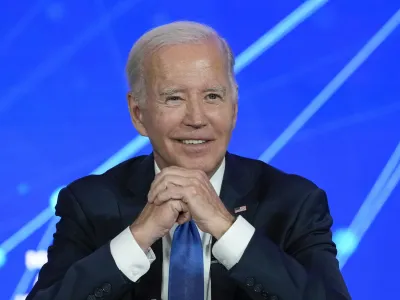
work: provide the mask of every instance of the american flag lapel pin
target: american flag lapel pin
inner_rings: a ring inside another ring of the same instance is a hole
[[[247,210],[247,206],[242,206],[238,207],[234,209],[234,213],[238,213],[243,212]]]

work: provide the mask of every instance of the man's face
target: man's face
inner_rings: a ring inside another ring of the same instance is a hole
[[[142,106],[138,106],[133,98],[129,95],[129,103],[132,119],[139,133],[149,137],[153,147],[155,159],[159,167],[177,166],[189,169],[201,169],[210,176],[216,171],[226,152],[232,131],[236,123],[237,109],[237,102],[234,98],[236,94],[230,82],[227,62],[224,56],[219,43],[214,40],[208,40],[201,44],[189,44],[166,46],[160,49],[145,61],[146,100]]]

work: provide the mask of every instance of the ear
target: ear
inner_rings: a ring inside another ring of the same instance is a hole
[[[131,120],[134,126],[141,136],[148,136],[145,127],[143,123],[143,114],[145,109],[143,106],[139,105],[138,101],[136,100],[131,92],[128,92],[127,98],[128,102],[129,112],[130,112]]]
[[[235,89],[236,89],[235,93],[235,97],[233,105],[233,114],[232,118],[233,120],[232,127],[232,131],[235,128],[237,119],[238,111],[238,102],[239,88],[237,84],[236,83]]]
[[[237,119],[238,109],[238,101],[236,100],[234,104],[232,105],[234,105],[233,110],[233,116],[232,131],[235,128]]]

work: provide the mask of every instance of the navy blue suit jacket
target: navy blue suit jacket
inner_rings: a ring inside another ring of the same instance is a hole
[[[266,300],[330,300],[351,299],[339,269],[330,229],[332,222],[325,193],[311,182],[301,177],[284,173],[262,162],[226,153],[226,167],[221,190],[221,198],[227,208],[234,214],[234,208],[244,206],[248,209],[239,213],[257,229],[239,262],[229,271],[220,263],[211,264],[212,300],[236,300],[243,299]],[[103,175],[93,175],[82,178],[70,184],[60,192],[55,214],[61,217],[52,244],[48,250],[48,261],[40,271],[38,281],[26,300],[124,300],[161,299],[162,253],[161,239],[152,246],[157,258],[148,272],[135,283],[126,278],[118,269],[111,255],[109,243],[113,238],[134,221],[145,205],[150,185],[154,177],[153,155],[133,158],[111,169]]]

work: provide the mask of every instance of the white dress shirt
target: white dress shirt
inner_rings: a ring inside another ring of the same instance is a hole
[[[215,258],[229,270],[239,261],[243,254],[255,231],[254,227],[239,215],[234,224],[228,230],[214,245],[211,250],[212,236],[208,233],[204,233],[199,229],[200,236],[202,240],[204,269],[204,290],[205,300],[211,300],[211,280],[210,276],[211,256],[211,251]],[[142,250],[135,240],[128,227],[112,240],[110,246],[112,255],[117,266],[124,275],[134,282],[147,273],[150,268],[151,263],[156,259],[154,252],[150,248],[147,254]],[[178,224],[175,224],[167,235],[162,238],[163,257],[162,276],[162,300],[168,300],[169,263],[171,246],[173,234]],[[225,159],[210,181],[218,196],[220,193],[225,167]],[[154,162],[156,175],[160,170]]]

